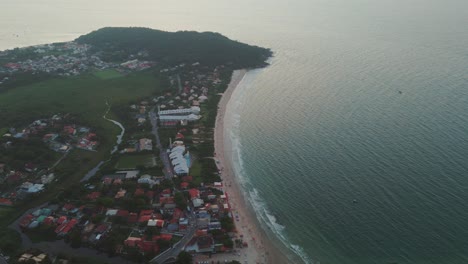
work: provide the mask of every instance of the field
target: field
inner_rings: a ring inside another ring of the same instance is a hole
[[[113,69],[109,69],[105,70],[99,70],[94,72],[93,75],[97,77],[102,80],[106,80],[116,78],[122,77],[123,75],[117,71]]]
[[[101,79],[91,74],[68,78],[60,78],[50,79],[45,81],[11,89],[0,94],[0,127],[11,127],[12,124],[19,124],[32,121],[39,117],[46,117],[58,113],[71,113],[79,115],[92,126],[110,127],[112,124],[101,118],[106,109],[105,101],[107,100],[112,104],[129,103],[138,99],[158,92],[159,80],[152,74],[148,72],[141,72],[119,78],[107,79]]]
[[[118,169],[134,169],[140,166],[152,167],[156,165],[154,161],[154,155],[150,154],[136,155],[138,154],[133,154],[131,155],[124,155],[120,157],[116,165],[117,170]]]

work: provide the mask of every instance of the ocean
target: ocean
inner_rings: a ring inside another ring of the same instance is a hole
[[[91,1],[87,0],[65,1],[61,0],[17,1],[0,0],[0,49],[68,40],[103,26],[143,26],[172,31],[180,30],[217,31],[235,40],[271,48],[274,52],[270,67],[249,72],[232,97],[230,138],[237,175],[266,231],[307,263],[336,264],[445,263],[449,264],[468,263],[468,0],[307,0],[277,1],[257,0],[219,1],[212,0],[182,1],[143,0],[139,1],[109,0]]]

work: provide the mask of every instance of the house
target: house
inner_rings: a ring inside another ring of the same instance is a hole
[[[143,189],[139,188],[138,187],[135,191],[134,196],[143,196],[145,192],[144,191]]]
[[[138,220],[138,214],[134,213],[129,213],[127,220],[130,223],[136,223]]]
[[[163,227],[165,222],[164,220],[156,219],[152,219],[148,220],[147,226],[152,227],[157,227],[161,228]]]
[[[200,198],[200,193],[198,189],[193,188],[189,190],[190,199],[193,199],[191,200],[195,199]]]
[[[180,231],[185,230],[187,229],[189,222],[187,218],[180,218],[179,221],[179,229]]]
[[[66,222],[67,221],[67,217],[66,216],[62,216],[58,218],[56,222],[59,226],[60,225]]]
[[[13,204],[13,203],[10,199],[6,198],[0,198],[0,205],[7,206],[12,206]]]
[[[76,133],[76,129],[72,126],[68,125],[70,126],[64,126],[63,131],[65,133],[69,135],[75,135]]]
[[[28,182],[26,182],[21,185],[20,190],[27,193],[36,193],[40,192],[44,190],[44,184],[35,184]]]
[[[196,198],[197,199],[193,199],[192,202],[194,207],[199,207],[203,206],[204,202],[202,199]]]
[[[77,223],[78,222],[77,219],[73,219],[68,222],[63,224],[56,228],[55,232],[60,236],[67,235],[69,232]]]
[[[102,234],[106,232],[110,229],[110,225],[108,224],[101,224],[93,230],[95,231],[93,232],[100,234]]]
[[[31,222],[33,221],[34,217],[32,214],[29,214],[27,215],[23,218],[20,220],[19,226],[23,228],[24,228],[28,227]]]
[[[126,218],[129,216],[129,211],[125,210],[118,210],[117,214],[116,215],[116,216]]]
[[[139,151],[146,151],[144,150],[153,151],[152,140],[147,138],[143,138],[139,140]]]
[[[200,229],[207,229],[209,225],[210,221],[210,219],[208,218],[199,218],[197,221],[197,227]]]
[[[66,204],[62,207],[62,210],[65,212],[69,212],[73,211],[76,207],[73,205],[69,203]]]
[[[219,230],[223,227],[221,227],[221,223],[217,221],[213,221],[215,222],[211,222],[208,224],[208,228],[211,232],[211,230]]]
[[[43,253],[40,254],[36,256],[32,254],[26,253],[25,253],[21,255],[18,260],[19,263],[25,262],[26,263],[40,263],[45,262],[46,258],[47,260],[47,255]]]
[[[129,237],[124,241],[124,245],[131,247],[135,247],[142,239],[138,237]]]
[[[130,179],[137,178],[137,176],[139,172],[139,170],[130,170],[128,171],[117,171],[116,174],[124,175],[124,177],[122,178],[118,177],[121,179],[125,178],[126,179]]]
[[[106,212],[106,216],[113,216],[117,215],[118,211],[117,209],[108,209]]]
[[[59,135],[57,134],[47,134],[43,136],[43,141],[47,143],[48,142],[55,141],[53,140],[57,139]]]
[[[32,163],[28,162],[30,163],[26,163],[24,169],[25,167],[25,170],[29,172],[33,172],[37,170],[37,166]]]
[[[185,251],[189,253],[213,253],[214,251],[214,240],[212,236],[210,235],[206,235],[204,236],[200,236],[192,238],[189,243],[185,246]]]
[[[92,200],[90,201],[95,201],[97,199],[101,196],[101,193],[99,192],[93,192],[87,195],[87,199]]]

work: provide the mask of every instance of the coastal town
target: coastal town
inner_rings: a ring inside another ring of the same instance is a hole
[[[124,127],[133,127],[126,131],[122,142],[116,145],[118,149],[103,165],[83,176],[81,184],[58,194],[51,200],[23,214],[11,226],[22,233],[23,244],[29,247],[16,260],[22,262],[33,260],[37,263],[67,263],[67,258],[62,259],[50,248],[58,244],[61,250],[73,252],[76,248],[86,248],[99,252],[107,253],[109,263],[122,263],[126,261],[161,263],[173,263],[184,251],[196,263],[267,263],[259,259],[252,262],[246,251],[254,241],[235,223],[240,221],[240,215],[233,208],[226,184],[222,177],[224,168],[215,154],[213,129],[216,121],[217,105],[230,79],[220,75],[229,71],[225,66],[203,67],[198,63],[187,65],[183,64],[158,70],[167,75],[171,92],[141,100],[129,105],[118,115]],[[9,129],[1,135],[2,148],[10,152],[31,142],[37,142],[49,156],[47,160],[38,160],[32,155],[29,161],[26,156],[21,164],[10,160],[0,163],[0,178],[3,183],[0,201],[1,206],[14,207],[16,203],[39,196],[52,184],[65,178],[55,176],[56,168],[69,153],[76,151],[96,152],[100,147],[100,141],[107,139],[93,128],[81,123],[70,114],[57,113],[48,118],[38,118],[28,125]],[[112,68],[120,72],[151,67],[151,63],[134,61],[117,64],[103,63],[97,56],[85,57],[90,47],[73,43],[33,47],[35,54],[69,51],[74,55],[48,55],[39,59],[7,64],[0,71],[12,74],[18,71],[44,72],[60,75],[77,75],[91,67],[101,70]]]

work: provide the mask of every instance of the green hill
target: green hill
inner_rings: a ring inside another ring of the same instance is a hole
[[[208,32],[201,33],[192,31],[188,31],[168,32],[146,28],[127,28],[109,27],[97,30],[76,39],[77,43],[90,44],[102,51],[102,58],[111,61],[120,61],[128,58],[132,54],[136,54],[141,51],[147,51],[149,59],[170,65],[181,63],[191,63],[198,62],[208,65],[217,65],[231,63],[235,66],[240,68],[247,67],[257,67],[265,65],[265,61],[273,53],[268,49],[249,45],[232,40],[218,33]]]

